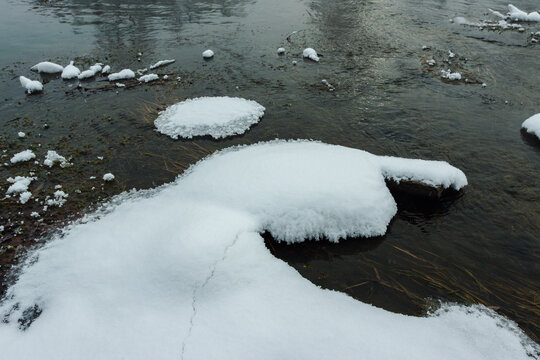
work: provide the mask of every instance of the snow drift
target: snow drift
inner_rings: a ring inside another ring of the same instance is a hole
[[[241,98],[223,97],[201,97],[199,98],[189,99],[170,106],[160,114],[154,123],[158,131],[175,139],[179,137],[190,138],[194,136],[200,136],[209,135],[217,139],[229,136],[243,133],[247,130],[263,116],[265,108],[261,105],[254,101]]]
[[[360,150],[305,141],[290,142],[276,141],[222,151],[196,164],[175,182],[155,190],[126,193],[114,199],[100,211],[70,226],[32,257],[0,306],[0,347],[5,357],[16,359],[278,359],[283,358],[316,359],[525,359],[538,348],[514,324],[481,306],[446,305],[430,317],[414,317],[395,314],[357,301],[342,293],[318,288],[285,263],[272,256],[259,233],[267,229],[278,239],[289,242],[326,237],[335,242],[346,236],[370,236],[384,234],[397,206],[385,184],[384,177],[417,179],[422,182],[460,189],[468,183],[462,172],[446,163],[376,156]]]

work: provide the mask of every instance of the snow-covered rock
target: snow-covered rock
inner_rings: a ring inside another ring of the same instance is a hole
[[[57,73],[62,72],[64,68],[60,65],[55,63],[49,62],[41,62],[31,67],[31,70],[36,71],[42,73]]]
[[[281,47],[277,49],[277,53],[278,55],[282,55],[285,54],[286,51],[285,48]]]
[[[101,71],[102,74],[109,74],[111,70],[111,67],[109,65],[105,65]]]
[[[388,161],[364,151],[312,142],[273,142],[225,150],[201,161],[175,182],[156,190],[125,193],[104,206],[103,210],[70,226],[31,257],[0,305],[0,346],[3,356],[10,359],[148,359],[277,359],[291,357],[305,359],[428,359],[523,360],[539,349],[513,322],[480,305],[466,306],[448,304],[426,317],[405,316],[362,303],[342,293],[323,289],[308,281],[286,263],[273,257],[265,246],[261,232],[268,231],[281,241],[294,242],[325,237],[335,242],[344,237],[381,235],[396,212],[396,204],[385,184],[384,176],[401,176],[404,172],[429,182],[439,179],[458,188],[466,182],[465,176],[457,169],[449,165],[432,170],[432,162],[419,160],[406,164],[398,158]],[[449,179],[460,172],[457,184]],[[20,324],[29,324],[29,330],[21,331]]]
[[[77,67],[73,65],[75,63],[72,61],[70,61],[69,65],[66,66],[63,70],[61,75],[62,79],[63,79],[67,80],[76,78],[80,75],[80,71]]]
[[[156,68],[168,65],[175,62],[175,59],[170,59],[168,60],[163,60],[159,61],[154,64],[150,66],[151,71],[152,70]]]
[[[78,79],[81,80],[87,79],[91,78],[95,76],[95,72],[92,70],[89,69],[82,72],[78,75]]]
[[[111,74],[108,76],[108,80],[111,81],[115,81],[119,80],[135,78],[135,74],[132,70],[128,69],[124,69],[120,71],[121,72]]]
[[[540,22],[540,15],[537,11],[529,13],[523,11],[511,4],[508,5],[508,11],[509,9],[508,15],[509,19],[510,19],[514,21],[535,22]]]
[[[19,78],[21,85],[25,88],[27,93],[29,94],[37,92],[41,92],[43,90],[43,86],[41,82],[35,80],[31,80],[23,76],[20,76]]]
[[[116,83],[115,86],[119,88],[125,87],[125,84],[121,83]]]
[[[451,70],[449,69],[447,70],[441,70],[441,76],[442,78],[454,81],[455,80],[461,80],[462,77],[460,73],[458,72],[451,72]]]
[[[10,161],[12,164],[20,162],[25,162],[35,158],[36,156],[33,151],[28,149],[29,150],[25,150],[14,155],[10,160]]]
[[[522,128],[526,130],[527,132],[532,134],[539,138],[540,140],[540,113],[539,113],[532,116],[526,120],[522,123]]]
[[[160,79],[158,78],[160,77],[156,74],[146,74],[148,75],[144,75],[138,78],[138,81],[147,83],[148,82],[156,80]]]
[[[202,54],[203,58],[208,59],[212,58],[214,56],[214,52],[212,50],[208,49],[209,50],[205,50]]]
[[[265,108],[254,101],[240,98],[222,97],[202,97],[200,98],[189,99],[168,107],[167,109],[161,112],[154,123],[158,131],[175,139],[179,137],[190,138],[197,136],[209,135],[215,138],[222,138],[233,135],[244,133],[252,125],[258,122],[263,115]]]
[[[103,175],[103,180],[107,182],[113,181],[115,178],[115,176],[111,173],[107,173]]]
[[[320,60],[317,53],[314,49],[310,48],[307,48],[303,50],[303,57],[311,60],[317,62]]]
[[[95,75],[96,74],[102,71],[102,68],[103,64],[101,63],[97,63],[91,66],[90,66],[89,70],[93,71]]]

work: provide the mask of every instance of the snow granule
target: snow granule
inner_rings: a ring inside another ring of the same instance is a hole
[[[208,59],[212,58],[214,56],[214,52],[212,50],[208,49],[209,50],[205,50],[202,54],[203,58]]]
[[[31,67],[31,70],[36,71],[42,73],[57,73],[62,72],[64,68],[60,65],[55,63],[49,62],[41,62]]]
[[[529,133],[533,134],[540,139],[540,113],[532,116],[526,120],[522,123],[522,128],[524,129]]]
[[[240,98],[224,97],[203,97],[199,98],[189,99],[168,107],[167,109],[161,112],[154,123],[158,131],[175,139],[179,137],[190,138],[194,136],[200,136],[209,135],[217,139],[233,135],[244,133],[252,125],[258,122],[263,115],[265,110],[263,106],[254,101]]]
[[[13,156],[10,160],[11,163],[25,162],[35,158],[36,156],[32,150],[25,150],[23,151],[18,153]]]
[[[152,70],[156,68],[168,65],[175,62],[175,59],[171,59],[169,60],[163,60],[159,61],[154,64],[150,66],[151,71]]]
[[[30,94],[36,92],[40,92],[44,89],[42,83],[36,80],[31,80],[23,76],[20,76],[19,78],[21,85],[21,86],[25,88],[28,94]]]
[[[130,79],[135,77],[135,73],[132,70],[128,69],[124,69],[120,71],[121,72],[111,74],[108,76],[108,80],[111,81],[121,80],[126,79]]]
[[[311,60],[317,62],[320,60],[316,51],[312,48],[307,48],[303,50],[303,57]]]

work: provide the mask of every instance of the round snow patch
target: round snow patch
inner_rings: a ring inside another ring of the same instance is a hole
[[[257,123],[264,113],[265,109],[263,106],[254,101],[241,98],[223,97],[199,97],[201,98],[189,99],[173,105],[169,107],[160,114],[154,123],[158,131],[175,139],[179,137],[188,138],[199,136],[209,135],[217,139],[229,136],[243,133],[250,128],[251,125]]]

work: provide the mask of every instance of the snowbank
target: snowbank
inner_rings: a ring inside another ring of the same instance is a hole
[[[121,72],[111,74],[108,76],[108,80],[110,81],[114,81],[126,79],[130,79],[135,77],[135,74],[132,70],[128,69],[124,69],[120,71]]]
[[[168,65],[175,62],[175,59],[171,59],[169,60],[163,60],[159,61],[156,63],[150,66],[151,71],[152,70],[156,68]]]
[[[306,58],[307,58],[316,62],[320,62],[318,61],[320,60],[317,53],[314,49],[310,48],[307,48],[303,50],[303,57]]]
[[[41,82],[33,80],[31,80],[23,76],[20,76],[19,79],[21,84],[26,90],[28,94],[30,94],[36,92],[40,92],[43,90],[43,86]]]
[[[434,181],[442,178],[447,185],[458,188],[464,181],[450,165],[432,167],[433,162],[382,158],[359,150],[310,142],[277,142],[225,150],[195,165],[174,183],[155,190],[125,193],[104,207],[101,211],[74,224],[32,257],[0,306],[0,347],[5,358],[30,359],[249,359],[297,358],[302,359],[397,359],[527,359],[527,351],[534,352],[536,346],[512,323],[481,306],[446,305],[429,317],[421,318],[392,313],[357,301],[342,293],[322,289],[312,284],[284,262],[272,257],[258,232],[269,229],[277,238],[289,242],[324,236],[336,241],[345,236],[383,234],[397,207],[384,182],[383,171],[389,176],[406,176]]]
[[[233,135],[244,133],[252,125],[258,122],[263,115],[265,108],[254,101],[240,98],[222,97],[201,97],[199,98],[189,99],[171,106],[162,112],[154,123],[158,131],[175,139],[179,137],[190,138],[197,136],[209,135],[217,139]]]
[[[63,71],[65,69],[60,65],[55,63],[49,62],[41,62],[31,67],[31,70],[36,71],[42,73],[58,73]]]
[[[62,79],[67,80],[77,78],[80,74],[81,73],[79,69],[73,65],[75,63],[72,61],[70,61],[70,64],[66,66],[63,70],[61,75]]]
[[[28,161],[35,158],[36,156],[32,150],[25,150],[23,151],[18,153],[13,156],[10,160],[10,162],[14,164],[15,163]]]
[[[534,115],[529,118],[522,123],[522,128],[526,130],[529,133],[533,134],[540,139],[540,113],[535,115]]]

